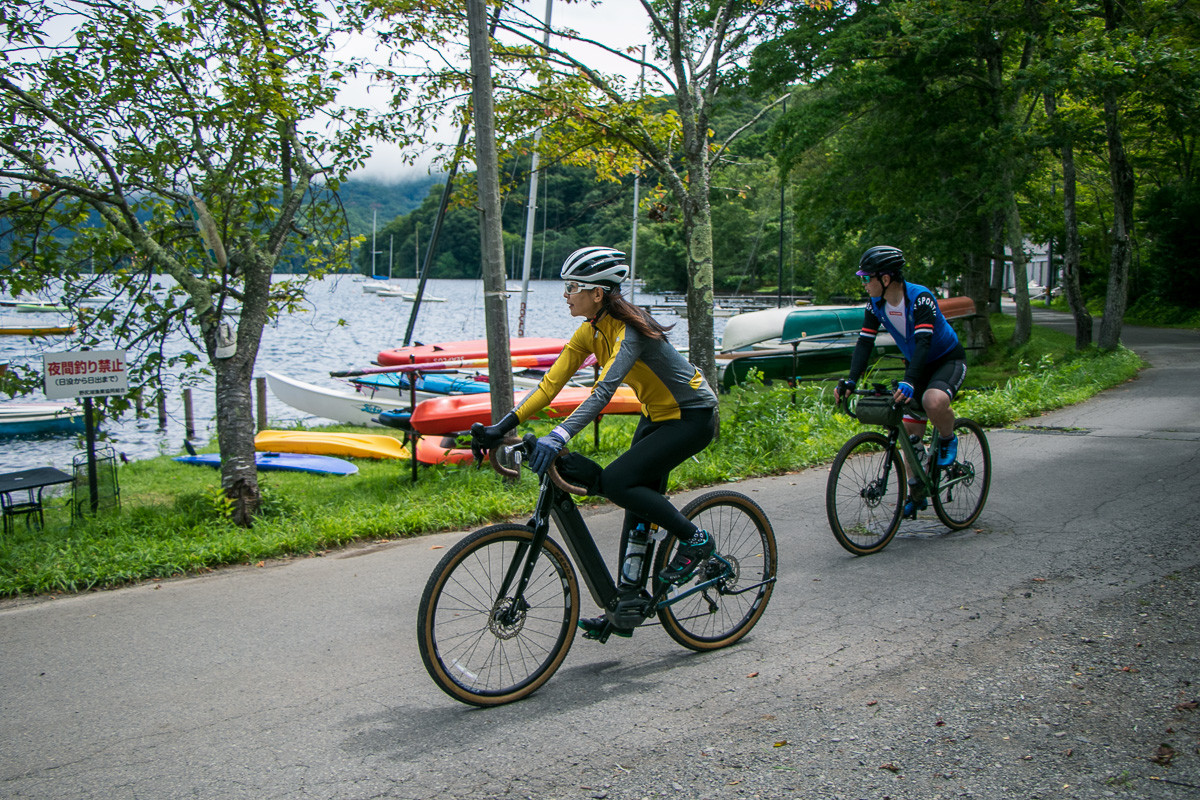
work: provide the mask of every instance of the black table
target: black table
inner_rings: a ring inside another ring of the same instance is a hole
[[[73,482],[72,476],[58,469],[51,467],[42,467],[0,474],[0,506],[2,506],[4,534],[10,533],[14,524],[12,519],[19,515],[25,515],[27,526],[31,525],[32,518],[36,516],[39,526],[44,526],[42,491],[44,487]],[[26,500],[15,501],[11,494],[22,491],[26,492]]]

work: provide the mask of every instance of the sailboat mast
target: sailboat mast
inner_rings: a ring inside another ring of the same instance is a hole
[[[539,173],[539,147],[543,130],[539,128],[535,133],[533,152],[531,162],[530,190],[528,194],[526,227],[522,269],[522,286],[518,322],[518,337],[524,337],[524,333],[529,283],[531,270],[533,235],[534,235]],[[550,39],[550,29],[553,0],[546,0],[546,6],[544,28],[544,44],[548,47]]]

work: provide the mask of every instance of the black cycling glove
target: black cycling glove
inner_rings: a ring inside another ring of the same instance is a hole
[[[503,441],[507,434],[516,428],[519,421],[514,411],[509,411],[496,425],[475,427],[472,428],[472,453],[477,461],[481,461],[485,453],[490,451]]]

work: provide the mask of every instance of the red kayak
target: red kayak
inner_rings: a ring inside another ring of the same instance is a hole
[[[381,351],[378,355],[377,362],[384,366],[407,364],[429,363],[460,359],[486,359],[488,355],[487,340],[483,339],[472,340],[405,347]],[[512,357],[558,354],[565,348],[567,341],[562,339],[543,337],[522,337],[510,339],[510,353]]]
[[[439,397],[420,402],[414,409],[410,421],[412,428],[420,434],[446,434],[467,431],[476,422],[491,424],[491,400],[488,394]],[[565,387],[552,403],[537,416],[555,418],[569,416],[591,393],[590,387]],[[601,414],[641,414],[642,408],[632,389],[621,385]],[[522,393],[515,396],[514,403],[524,397]]]

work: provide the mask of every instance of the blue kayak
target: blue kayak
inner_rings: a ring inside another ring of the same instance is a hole
[[[291,453],[259,452],[255,455],[257,468],[261,471],[282,471],[303,472],[316,474],[351,475],[358,472],[358,466],[342,459],[327,456]],[[182,463],[214,467],[220,467],[221,459],[218,453],[181,456],[173,459]]]
[[[477,394],[489,392],[489,384],[485,381],[476,380],[473,376],[451,373],[418,373],[415,389],[424,392],[448,395],[457,394]],[[363,386],[370,386],[376,388],[393,388],[407,391],[410,387],[411,373],[392,372],[361,376],[351,379],[352,383]]]

